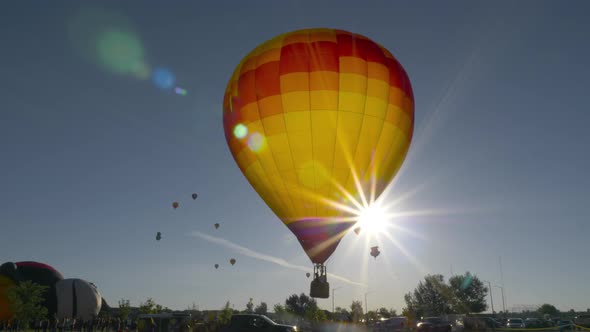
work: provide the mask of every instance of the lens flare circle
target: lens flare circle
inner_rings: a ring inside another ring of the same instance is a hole
[[[233,133],[236,138],[241,139],[245,137],[248,133],[248,129],[245,125],[241,124],[237,124],[234,128]]]
[[[259,152],[264,148],[265,144],[265,139],[263,135],[257,132],[256,132],[251,135],[250,136],[248,140],[248,147],[254,152]]]
[[[154,70],[152,79],[155,85],[160,88],[165,90],[169,89],[173,87],[175,82],[175,77],[173,73],[169,70],[164,68],[158,68]]]

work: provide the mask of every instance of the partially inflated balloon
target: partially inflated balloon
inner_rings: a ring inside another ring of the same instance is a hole
[[[296,236],[313,263],[322,264],[331,255],[346,232],[356,221],[358,208],[347,196],[344,191],[360,203],[376,200],[390,182],[403,163],[413,135],[414,115],[414,101],[410,81],[406,72],[390,52],[380,45],[363,36],[340,30],[324,29],[308,29],[295,31],[278,36],[258,46],[239,63],[228,83],[223,102],[223,122],[226,140],[232,154],[240,169],[253,187],[272,210]]]
[[[27,280],[37,284],[48,287],[43,297],[42,305],[48,309],[48,317],[52,317],[56,309],[56,300],[55,285],[58,281],[63,280],[63,275],[54,268],[46,264],[32,261],[24,261],[15,263],[9,262],[5,263],[0,266],[0,292],[9,284],[8,279],[16,285]],[[11,314],[3,308],[0,311],[0,316]],[[0,298],[3,296],[0,293]],[[0,302],[5,301],[1,299]]]
[[[74,318],[88,320],[96,317],[100,311],[102,303],[102,298],[95,285],[87,281],[80,279],[65,279],[58,282],[55,286],[57,298],[57,315],[58,319],[69,318]]]
[[[0,275],[0,321],[4,320],[8,320],[12,318],[13,314],[12,310],[10,310],[9,301],[8,302],[7,292],[9,288],[15,286],[15,282],[10,278],[1,274]]]

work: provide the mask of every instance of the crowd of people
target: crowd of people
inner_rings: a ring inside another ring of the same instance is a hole
[[[6,321],[0,321],[0,331],[6,331],[13,332],[31,329],[37,332],[64,332],[68,331],[73,332],[117,332],[127,330],[136,330],[136,323],[132,321],[123,321],[119,318],[98,318],[90,320],[71,319],[65,318],[64,319],[44,320],[36,320],[29,322],[29,324],[15,319]]]

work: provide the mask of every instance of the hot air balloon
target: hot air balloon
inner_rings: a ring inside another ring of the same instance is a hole
[[[376,260],[376,258],[380,253],[379,248],[378,250],[378,246],[373,246],[375,247],[371,247],[371,250],[370,255],[374,257]]]
[[[378,198],[402,165],[412,139],[414,123],[414,98],[409,78],[402,66],[387,49],[364,36],[341,30],[325,29],[305,29],[282,34],[258,46],[239,63],[228,82],[223,101],[223,123],[226,141],[237,165],[255,190],[278,217],[294,234],[314,265],[314,276],[310,296],[322,298],[330,297],[324,263],[335,250],[347,230],[354,225],[362,211]]]
[[[354,232],[357,234],[355,235],[359,235],[361,231],[361,228],[360,227],[356,227],[354,230]]]
[[[46,264],[32,261],[23,261],[14,263],[10,262],[5,263],[0,266],[0,303],[7,302],[5,290],[11,285],[17,285],[22,282],[29,281],[48,287],[41,304],[48,309],[48,317],[52,317],[52,314],[55,313],[55,306],[56,300],[55,285],[58,281],[63,280],[63,275],[54,268]],[[2,306],[0,310],[0,317],[11,317],[12,314],[8,307]]]
[[[161,232],[157,232],[156,236],[156,240],[159,241],[161,240]]]
[[[311,274],[308,272],[307,274],[306,272],[306,277],[309,278]]]
[[[219,265],[220,264],[216,264],[214,265],[217,270],[219,266]]]
[[[215,223],[214,225],[215,229],[218,229],[220,225],[219,223]]]
[[[177,209],[179,207],[179,203],[177,202],[173,202],[172,205],[174,209]]]
[[[7,290],[11,287],[15,286],[15,281],[7,276],[0,274],[0,321],[8,320],[13,317],[13,313],[10,309],[7,293]]]
[[[193,193],[192,195],[192,199],[195,200],[197,199],[198,195],[197,193]]]
[[[232,266],[236,263],[236,259],[232,258],[230,259],[230,263]]]
[[[69,318],[74,318],[88,320],[97,316],[100,311],[102,303],[102,298],[95,285],[87,281],[80,279],[65,279],[56,283],[55,290],[57,297],[57,307],[56,313],[58,319]]]

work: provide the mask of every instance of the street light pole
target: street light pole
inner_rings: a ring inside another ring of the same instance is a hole
[[[496,285],[494,286],[501,289],[502,300],[503,308],[504,315],[506,315],[505,301],[504,296],[504,287]]]
[[[372,293],[375,291],[370,291],[365,293],[365,312],[366,320],[366,324],[368,324],[368,308],[367,299],[367,295]]]
[[[489,281],[485,281],[483,282],[487,282],[489,286],[490,293],[491,305],[492,312],[492,316],[494,316],[494,309],[493,302],[492,287],[490,282]]]
[[[334,288],[332,288],[332,313],[336,312],[335,311],[335,300],[334,298],[335,290],[342,288],[342,286]]]

